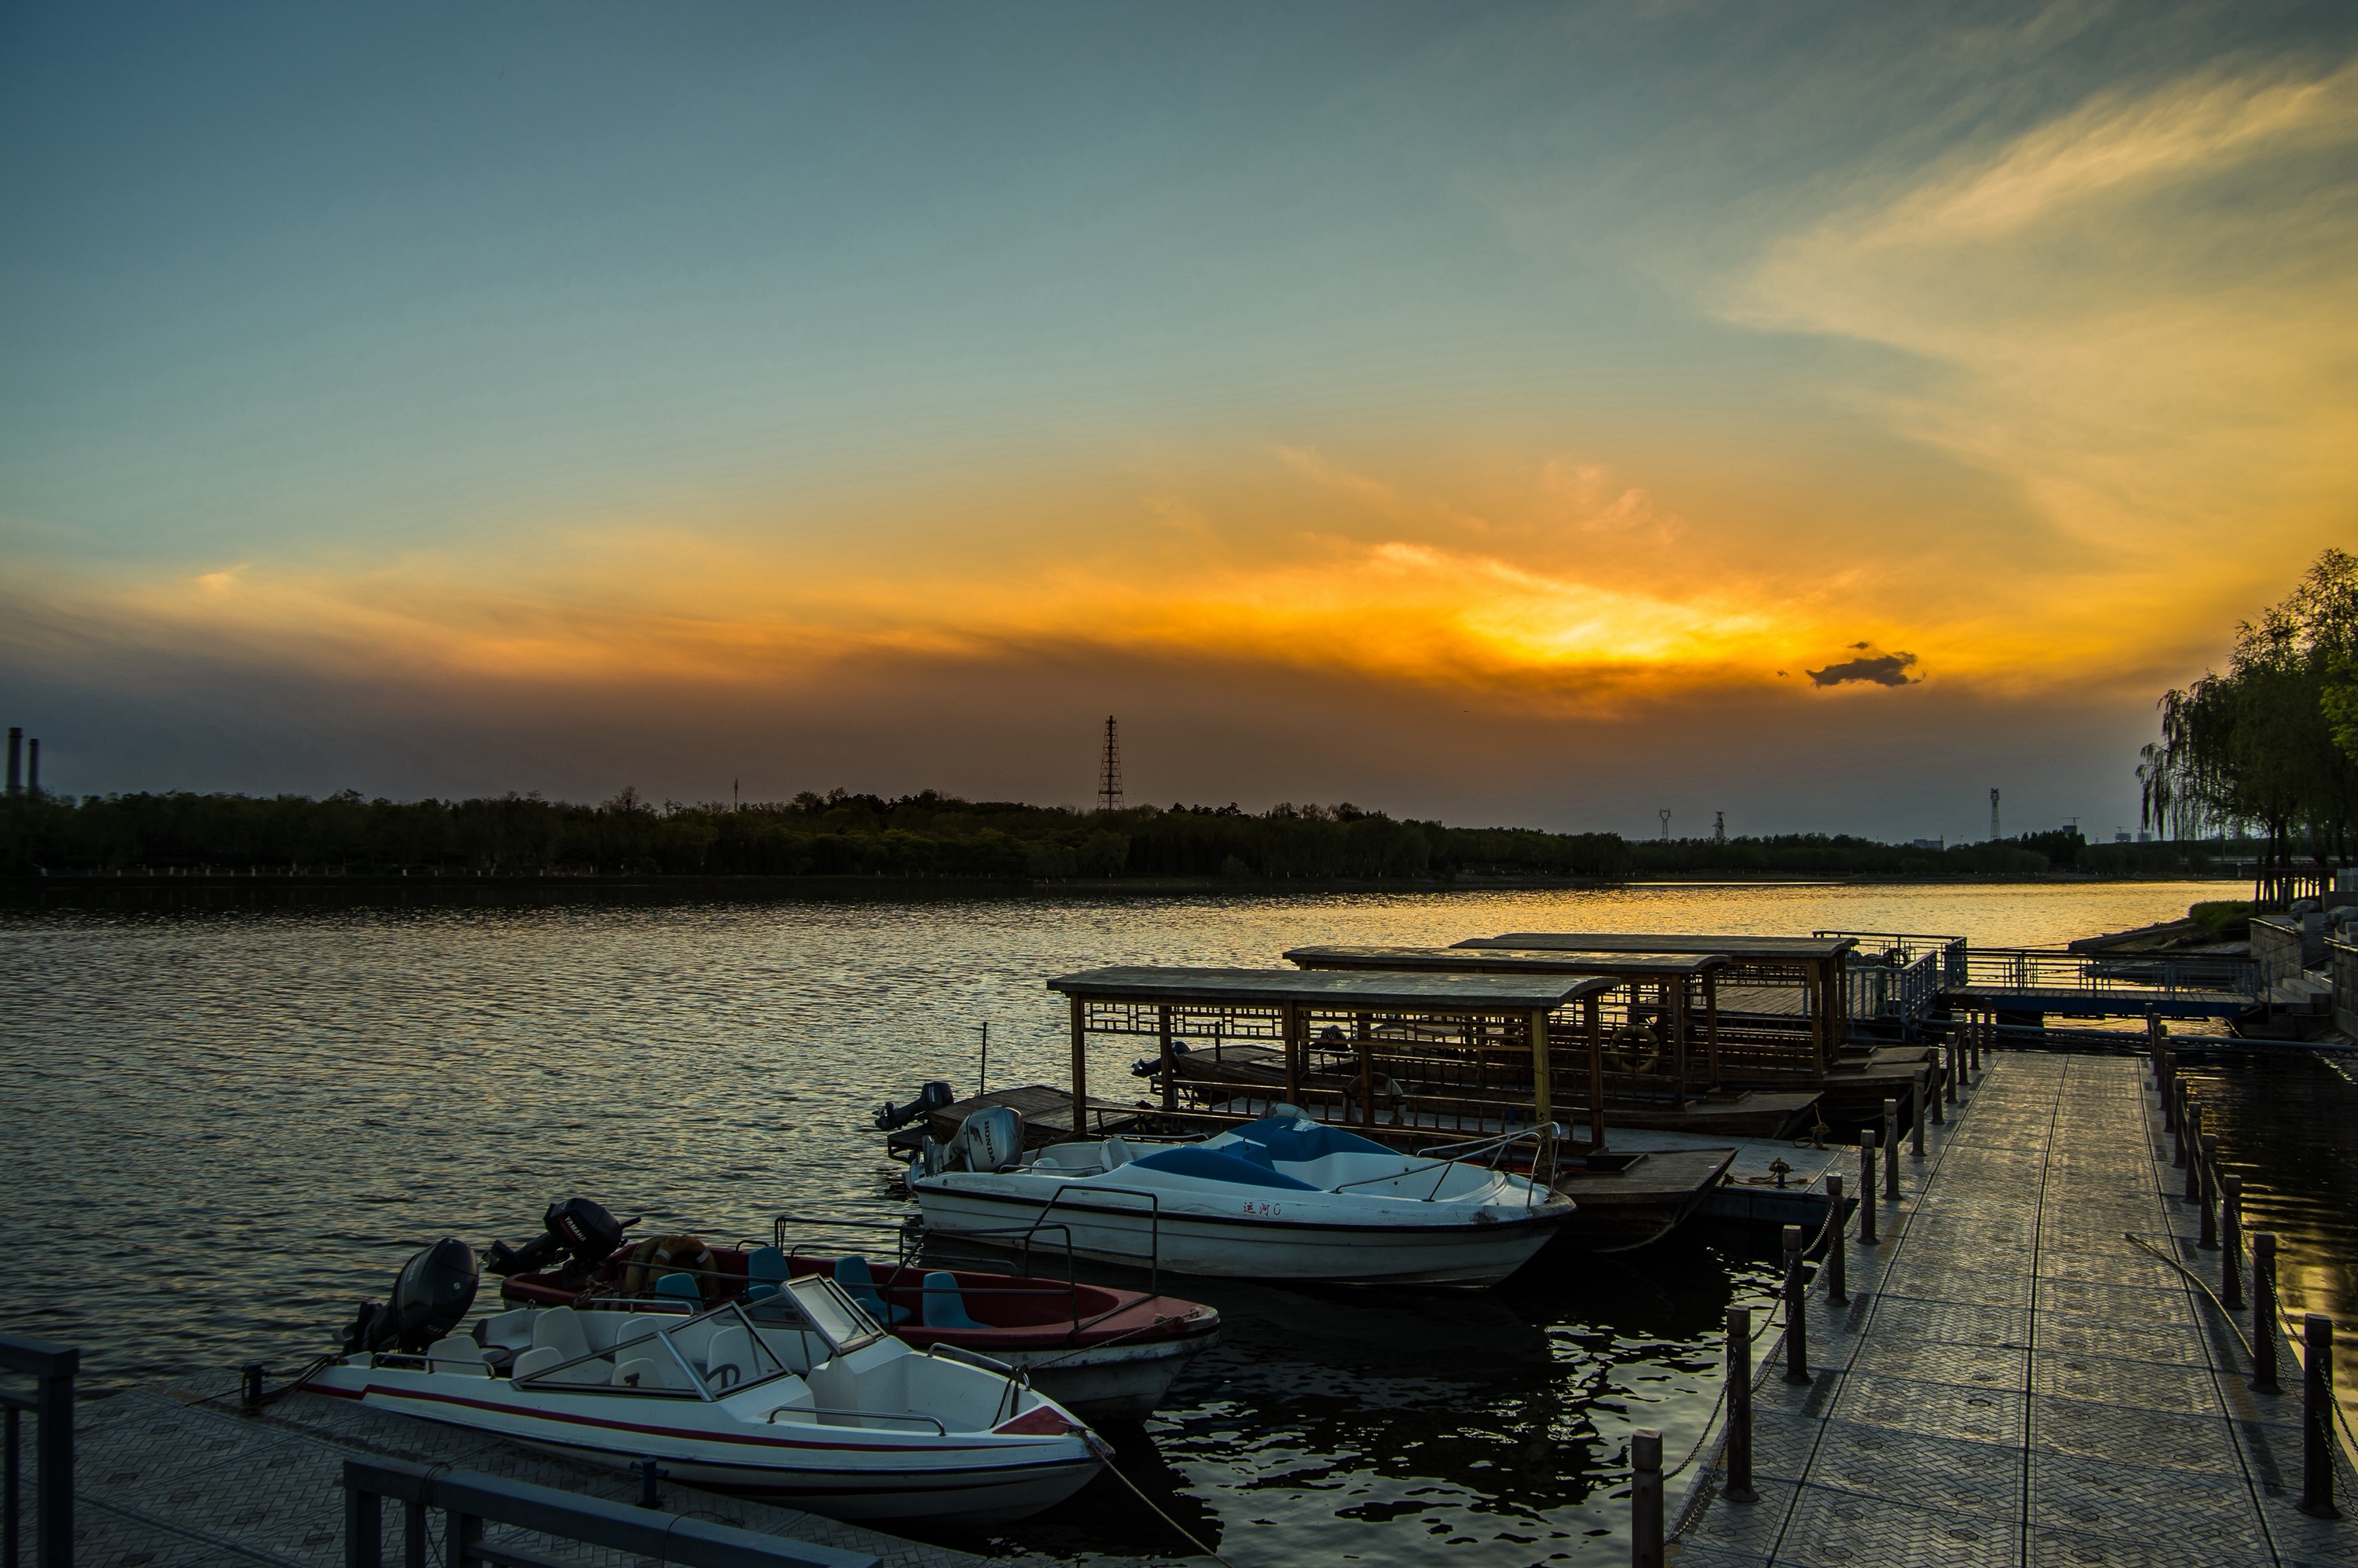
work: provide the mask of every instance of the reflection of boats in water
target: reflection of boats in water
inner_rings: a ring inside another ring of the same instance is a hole
[[[419,1255],[404,1271],[390,1308],[363,1312],[340,1356],[308,1379],[311,1391],[619,1466],[655,1459],[684,1484],[783,1500],[838,1519],[1013,1520],[1058,1504],[1088,1482],[1099,1467],[1094,1441],[1076,1419],[1007,1368],[964,1351],[921,1352],[890,1336],[838,1281],[813,1274],[787,1280],[767,1298],[700,1310],[684,1300],[669,1314],[650,1301],[512,1308],[481,1320],[473,1335],[452,1332],[472,1305],[475,1280],[472,1256],[454,1239]]]
[[[603,1257],[512,1273],[501,1282],[502,1300],[516,1305],[568,1305],[586,1299],[611,1306],[625,1297],[652,1300],[658,1310],[676,1310],[676,1302],[712,1306],[730,1300],[763,1301],[794,1280],[822,1277],[843,1285],[868,1314],[919,1351],[938,1347],[981,1355],[1024,1372],[1044,1393],[1090,1420],[1145,1420],[1181,1368],[1219,1336],[1219,1314],[1193,1301],[1049,1277],[1030,1276],[973,1267],[940,1268],[907,1255],[905,1227],[840,1220],[834,1227],[883,1233],[896,1251],[891,1262],[792,1238],[790,1231],[823,1224],[785,1217],[772,1247],[708,1247],[694,1237],[651,1237],[633,1245],[615,1231],[600,1230],[589,1248],[614,1242]],[[548,1234],[557,1236],[579,1218],[562,1204],[549,1211]]]
[[[1042,1229],[1063,1233],[1078,1255],[1194,1274],[1285,1281],[1485,1285],[1506,1278],[1538,1250],[1575,1211],[1573,1203],[1530,1179],[1468,1160],[1408,1155],[1283,1107],[1275,1114],[1197,1141],[1157,1143],[1116,1137],[1024,1150],[1020,1116],[1002,1107],[969,1116],[951,1146],[908,1182],[931,1234],[1028,1236]],[[1494,1153],[1511,1139],[1489,1141]]]

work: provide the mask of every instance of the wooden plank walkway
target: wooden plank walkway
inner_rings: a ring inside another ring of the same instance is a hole
[[[2196,1212],[2181,1201],[2142,1059],[2026,1053],[1998,1055],[1947,1127],[1931,1129],[1924,1159],[1901,1154],[1903,1198],[1879,1204],[1882,1245],[1850,1248],[1852,1306],[1830,1308],[1822,1279],[1810,1293],[1811,1382],[1787,1385],[1779,1336],[1764,1336],[1755,1395],[1756,1504],[1727,1503],[1717,1456],[1693,1476],[1673,1522],[1669,1561],[1694,1564],[2106,1564],[2114,1566],[2358,1563],[2358,1518],[2320,1522],[2297,1513],[2301,1458],[2298,1358],[2283,1345],[2284,1396],[2253,1395],[2244,1355],[2219,1313],[2172,1270],[2123,1238],[2143,1235],[2215,1285],[2218,1255],[2195,1249]],[[2345,1458],[2340,1496],[2358,1516]]]

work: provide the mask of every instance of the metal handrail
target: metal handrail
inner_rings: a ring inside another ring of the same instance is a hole
[[[781,1406],[770,1411],[765,1423],[773,1425],[780,1414],[797,1413],[853,1417],[865,1420],[895,1421],[910,1423],[925,1422],[931,1425],[936,1435],[947,1437],[946,1428],[939,1419],[930,1416],[862,1411],[825,1407],[789,1404]]]
[[[79,1348],[26,1337],[0,1335],[0,1370],[34,1377],[37,1388],[31,1397],[0,1390],[0,1406],[5,1406],[5,1499],[0,1499],[6,1568],[17,1568],[21,1527],[20,1475],[21,1454],[20,1416],[23,1411],[35,1411],[38,1477],[35,1499],[35,1560],[39,1568],[71,1568],[74,1544],[73,1498],[75,1379],[79,1370]]]
[[[1160,1194],[1148,1190],[1112,1186],[1083,1186],[1079,1184],[1068,1182],[1062,1184],[1042,1207],[1031,1228],[1037,1229],[1046,1223],[1048,1212],[1059,1203],[1066,1193],[1080,1185],[1082,1191],[1111,1193],[1145,1197],[1150,1203],[1151,1224],[1149,1261],[1151,1294],[1159,1296],[1160,1212]],[[1070,1222],[1059,1227],[1065,1231],[1067,1248],[1071,1245]]]
[[[689,1381],[690,1388],[705,1403],[715,1400],[702,1376],[698,1375],[669,1337],[674,1329],[659,1328],[608,1346],[521,1377],[511,1374],[510,1382],[517,1386],[536,1387],[561,1371],[595,1360],[614,1359],[619,1365],[619,1351],[654,1337],[662,1340]],[[768,1356],[779,1369],[743,1384],[745,1388],[781,1375],[795,1374],[762,1339],[760,1327],[748,1316],[740,1299],[732,1299],[709,1311],[693,1315],[677,1325],[680,1330],[725,1313],[733,1314],[747,1329],[749,1339],[760,1354]],[[613,1393],[672,1397],[687,1391],[668,1389],[644,1390],[632,1386],[568,1383],[553,1385],[564,1390],[600,1390]]]
[[[1433,1159],[1448,1149],[1467,1148],[1476,1152],[1485,1148],[1492,1152],[1491,1170],[1496,1171],[1496,1157],[1522,1139],[1536,1138],[1549,1150],[1566,1136],[1561,1125],[1552,1121],[1525,1129],[1487,1137],[1433,1146],[1418,1151],[1415,1157]],[[1532,1203],[1532,1195],[1541,1189],[1537,1179],[1539,1155],[1535,1152],[1524,1206],[1528,1212]],[[1447,1169],[1466,1160],[1455,1159],[1438,1162],[1444,1174],[1436,1179],[1433,1192],[1422,1202],[1434,1202]],[[1338,1194],[1349,1186],[1368,1184],[1375,1181],[1401,1179],[1414,1172],[1404,1172],[1390,1177],[1365,1178],[1327,1190]]]
[[[498,1563],[515,1568],[555,1568],[553,1563],[504,1542],[495,1547],[482,1541],[482,1526],[494,1523],[614,1550],[625,1555],[696,1568],[880,1568],[876,1556],[749,1530],[650,1508],[642,1508],[462,1470],[433,1469],[390,1460],[348,1459],[344,1465],[344,1568],[384,1568],[383,1503],[388,1498],[402,1505],[406,1522],[405,1560],[421,1563],[427,1556],[427,1509],[444,1512],[444,1568]],[[655,1475],[649,1469],[644,1485],[652,1495]]]

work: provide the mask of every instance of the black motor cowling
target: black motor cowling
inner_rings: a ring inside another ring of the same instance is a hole
[[[954,1093],[946,1082],[936,1080],[925,1083],[915,1098],[907,1106],[896,1108],[888,1102],[877,1111],[874,1125],[881,1130],[892,1130],[955,1102]]]
[[[344,1354],[372,1353],[395,1347],[406,1352],[421,1351],[456,1327],[472,1307],[480,1277],[475,1251],[459,1238],[448,1238],[413,1256],[396,1277],[390,1300],[384,1304],[364,1303],[346,1333]]]
[[[624,1241],[625,1226],[599,1203],[579,1196],[551,1204],[544,1217],[544,1234],[519,1249],[495,1240],[483,1264],[490,1272],[503,1276],[545,1271],[562,1258],[566,1274],[582,1276],[613,1253]]]

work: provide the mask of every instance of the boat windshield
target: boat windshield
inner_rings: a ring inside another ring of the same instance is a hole
[[[886,1333],[839,1284],[823,1275],[809,1275],[791,1280],[785,1286],[794,1298],[806,1324],[827,1341],[835,1355],[855,1351],[885,1337]]]

